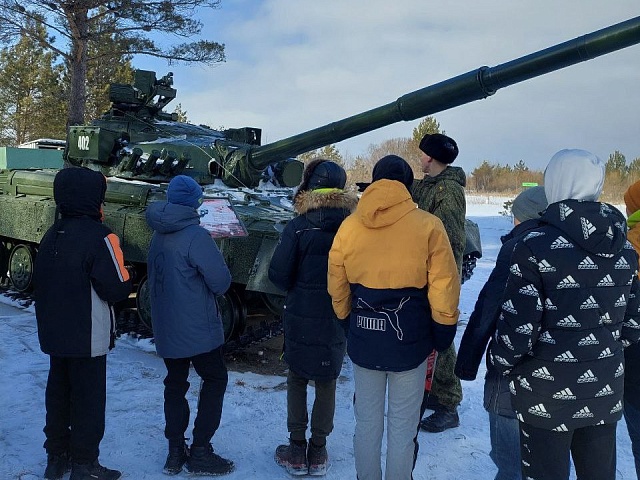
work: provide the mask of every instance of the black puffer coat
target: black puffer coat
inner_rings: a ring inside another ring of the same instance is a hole
[[[540,226],[540,221],[531,219],[517,225],[508,233],[500,238],[503,244],[497,256],[495,266],[487,281],[479,293],[478,298],[463,335],[458,352],[455,373],[461,380],[475,380],[481,362],[490,339],[495,334],[498,317],[501,311],[501,300],[509,274],[510,260],[514,246],[532,230]],[[484,407],[489,411],[511,418],[515,417],[511,403],[508,381],[488,360],[484,389]]]
[[[327,192],[313,190],[298,193],[295,200],[295,207],[299,215],[287,224],[270,263],[269,277],[274,284],[287,292],[283,316],[285,335],[285,359],[293,372],[311,380],[329,380],[337,378],[340,372],[346,347],[346,340],[344,328],[335,315],[327,288],[328,254],[338,227],[356,206],[357,200],[355,196],[339,190]]]
[[[623,345],[640,339],[640,288],[637,275],[638,265],[637,255],[626,238],[626,228],[624,216],[612,206],[597,202],[565,200],[549,205],[542,218],[546,225],[531,232],[515,247],[502,305],[502,317],[498,322],[496,337],[491,349],[492,362],[500,371],[510,373],[513,406],[519,421],[548,430],[563,431],[617,421],[621,418],[624,375]]]

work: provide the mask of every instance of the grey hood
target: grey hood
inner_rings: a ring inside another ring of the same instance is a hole
[[[585,150],[573,149],[565,149],[556,153],[549,162],[544,173],[544,184],[546,196],[549,204],[569,199],[588,201],[597,201],[602,191],[605,177],[605,164],[595,155]]]

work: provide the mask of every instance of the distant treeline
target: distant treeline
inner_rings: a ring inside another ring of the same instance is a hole
[[[395,154],[405,158],[413,168],[416,178],[422,178],[420,159],[421,153],[417,146],[423,132],[417,127],[413,138],[397,138],[386,141],[378,145],[370,145],[366,154],[353,157],[347,155],[343,157],[334,144],[302,155],[298,159],[305,162],[316,157],[328,158],[342,164],[347,171],[349,184],[370,181],[373,165],[384,155]],[[485,160],[476,168],[467,172],[467,191],[483,194],[515,195],[531,184],[543,185],[543,170],[532,170],[521,160],[512,165],[502,165]],[[606,159],[606,176],[602,200],[614,203],[620,203],[624,192],[630,185],[640,179],[640,157],[628,163],[622,152],[616,151]]]
[[[494,165],[484,161],[480,166],[468,173],[469,177],[468,188],[477,192],[508,192],[519,191],[524,183],[534,183],[543,184],[543,170],[531,170],[521,161],[512,166],[506,165]],[[640,158],[636,158],[628,164],[624,155],[618,151],[614,151],[606,161],[606,175],[602,199],[607,201],[616,202],[622,201],[622,196],[628,187],[640,179]]]

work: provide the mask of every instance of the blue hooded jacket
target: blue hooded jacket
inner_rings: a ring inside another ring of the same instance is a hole
[[[154,231],[148,255],[148,270],[153,328],[158,356],[165,358],[187,358],[214,350],[224,343],[223,327],[215,297],[224,294],[230,286],[231,276],[223,257],[209,233],[201,226],[198,213],[193,207],[165,202],[155,202],[148,207],[146,213],[147,222]]]

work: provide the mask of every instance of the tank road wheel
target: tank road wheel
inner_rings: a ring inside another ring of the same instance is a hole
[[[217,297],[217,300],[223,325],[225,342],[226,342],[238,336],[244,331],[246,319],[246,308],[242,303],[240,295],[231,287],[225,294]]]
[[[35,249],[27,245],[22,244],[14,246],[9,256],[8,267],[8,273],[14,289],[20,292],[26,292],[31,290],[33,277],[33,272],[35,253]]]
[[[153,331],[152,322],[151,307],[150,294],[148,286],[148,277],[145,275],[138,284],[136,292],[136,303],[137,313],[141,323],[151,332]]]

